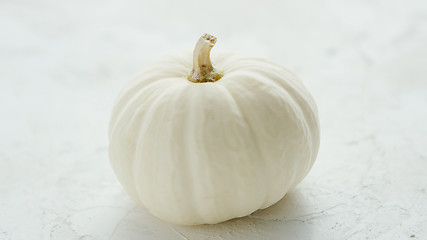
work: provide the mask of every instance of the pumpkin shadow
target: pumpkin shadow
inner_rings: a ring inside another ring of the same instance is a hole
[[[277,203],[265,209],[259,210],[248,216],[231,220],[221,223],[213,225],[187,226],[174,227],[183,235],[184,239],[206,239],[208,235],[211,239],[310,239],[312,225],[305,222],[304,217],[309,211],[310,205],[298,190],[294,190],[289,193]]]
[[[266,209],[259,210],[248,216],[227,221],[222,223],[210,225],[186,226],[182,226],[166,223],[152,216],[145,209],[136,207],[127,215],[117,225],[113,233],[110,237],[111,240],[118,239],[140,240],[145,239],[185,239],[189,240],[196,239],[271,239],[310,239],[312,236],[312,225],[304,221],[304,216],[310,212],[312,204],[296,189],[294,189],[278,202]]]

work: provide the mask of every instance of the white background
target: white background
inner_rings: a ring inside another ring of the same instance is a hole
[[[284,1],[145,1],[79,0],[50,1],[0,0],[0,239],[27,240],[155,239],[427,239],[427,1],[362,0],[358,1],[320,0]],[[260,55],[284,65],[300,76],[317,101],[322,131],[321,146],[317,162],[306,179],[275,206],[247,217],[209,226],[184,227],[168,224],[156,219],[132,202],[119,185],[109,165],[107,150],[107,126],[113,102],[121,86],[143,67],[166,53],[192,48],[200,35],[205,32],[218,36],[218,42],[214,49],[229,49]]]

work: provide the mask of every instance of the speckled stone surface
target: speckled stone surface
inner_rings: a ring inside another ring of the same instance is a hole
[[[57,1],[1,0],[0,6],[0,240],[63,240],[216,239],[427,239],[427,1],[343,1],[333,0],[307,1],[213,1],[209,3],[183,1],[99,1]],[[135,205],[123,191],[109,166],[107,150],[107,127],[112,104],[121,86],[144,66],[168,52],[192,48],[200,34],[205,32],[217,35],[218,42],[214,49],[230,49],[257,54],[271,59],[291,69],[302,79],[317,101],[322,131],[321,146],[317,162],[306,179],[276,205],[246,217],[215,225],[185,227],[168,224],[154,218],[144,209]]]

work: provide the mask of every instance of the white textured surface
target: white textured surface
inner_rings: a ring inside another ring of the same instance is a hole
[[[427,44],[427,5],[425,1],[280,1],[189,3],[153,1],[20,1],[2,0],[0,7],[0,239],[66,239],[311,239],[427,239]],[[152,217],[128,198],[114,177],[109,165],[107,153],[107,125],[113,101],[122,85],[142,67],[165,53],[191,47],[202,32],[212,33],[220,39],[215,47],[249,52],[265,56],[286,66],[298,74],[317,100],[322,128],[322,139],[318,161],[304,182],[275,206],[247,217],[212,226],[184,227],[167,224]]]

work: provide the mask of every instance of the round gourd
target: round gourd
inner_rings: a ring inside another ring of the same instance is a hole
[[[283,198],[287,191],[301,181],[309,171],[315,161],[319,146],[319,127],[316,106],[310,94],[296,76],[281,66],[265,59],[229,52],[213,55],[214,68],[210,59],[210,51],[216,41],[215,37],[204,33],[197,43],[193,55],[185,53],[168,56],[149,66],[127,84],[120,94],[114,106],[109,129],[109,151],[111,164],[118,179],[131,198],[148,209],[152,214],[163,220],[177,224],[190,225],[207,223],[211,224],[250,214],[256,210],[266,208]]]

